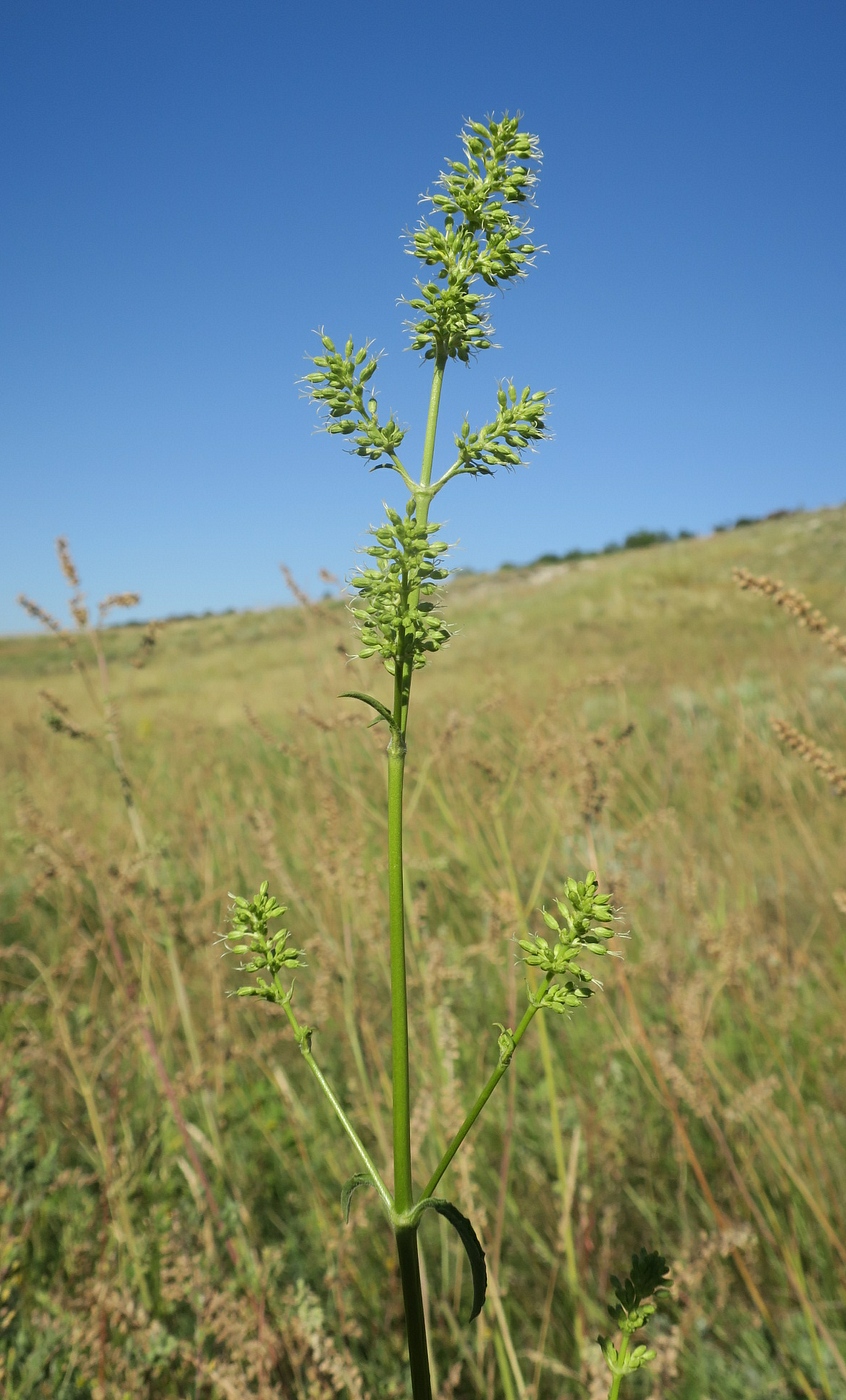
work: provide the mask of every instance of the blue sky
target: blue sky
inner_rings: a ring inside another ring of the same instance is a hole
[[[440,438],[443,461],[463,411],[484,422],[500,376],[555,391],[554,438],[517,474],[459,485],[440,501],[461,565],[481,568],[618,539],[639,527],[705,531],[721,520],[846,499],[846,260],[846,9],[840,0],[588,0],[508,5],[499,0],[297,7],[267,0],[6,0],[0,12],[0,402],[0,631],[27,626],[13,599],[21,590],[58,609],[63,596],[51,542],[66,533],[92,596],[136,588],[143,616],[286,602],[279,560],[316,593],[320,566],[345,574],[391,483],[314,430],[315,416],[294,387],[317,325],[385,347],[380,390],[419,444],[429,376],[405,345],[398,297],[409,292],[414,268],[400,241],[466,117],[521,108],[546,153],[534,225],[550,254],[492,309],[501,348],[449,373]]]

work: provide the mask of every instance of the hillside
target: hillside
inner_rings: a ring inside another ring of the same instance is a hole
[[[444,603],[457,636],[416,682],[407,795],[417,1156],[422,1180],[496,1054],[496,1020],[512,1024],[525,994],[510,942],[570,875],[594,864],[622,910],[625,962],[607,967],[604,994],[521,1049],[468,1158],[444,1185],[478,1225],[501,1306],[466,1329],[467,1285],[452,1237],[426,1226],[427,1293],[444,1396],[588,1396],[610,1278],[642,1243],[671,1258],[678,1284],[659,1321],[654,1397],[846,1396],[846,1020],[844,807],[821,775],[775,739],[769,721],[781,717],[846,766],[846,662],[767,600],[736,589],[733,566],[784,578],[846,631],[846,508],[596,558],[455,579]],[[215,945],[232,890],[250,894],[267,877],[309,959],[295,996],[317,1029],[316,1050],[382,1163],[388,1134],[382,733],[342,690],[387,690],[377,666],[347,659],[355,640],[342,602],[164,624],[139,668],[140,628],[108,629],[103,644],[132,804],[130,822],[104,728],[97,666],[74,673],[67,648],[53,637],[0,639],[0,807],[3,928],[0,1195],[0,1371],[9,1395],[310,1396],[403,1394],[392,1256],[373,1203],[357,1200],[346,1232],[336,1199],[353,1166],[305,1081],[295,1048],[272,1013],[226,998],[234,973]]]

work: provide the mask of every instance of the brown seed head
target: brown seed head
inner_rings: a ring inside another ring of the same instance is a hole
[[[63,630],[59,622],[36,603],[25,595],[21,594],[17,599],[18,604],[33,618],[39,621],[51,631],[58,634]]]
[[[144,630],[138,647],[135,653],[130,659],[132,665],[140,670],[150,658],[156,643],[158,633],[161,629],[161,624],[155,621],[151,621]]]
[[[308,608],[312,607],[312,600],[309,595],[305,592],[297,582],[288,566],[284,563],[280,563],[279,567],[288,588],[299,605]]]
[[[80,589],[80,579],[75,565],[70,554],[68,543],[66,537],[58,537],[56,541],[56,548],[62,573],[69,584],[75,589]]]
[[[837,764],[832,754],[784,720],[772,719],[771,726],[777,738],[795,752],[829,782],[836,795],[841,796],[846,795],[846,769]]]
[[[756,576],[744,568],[734,568],[733,579],[743,591],[753,592],[768,598],[797,620],[798,625],[820,637],[824,644],[837,653],[846,657],[846,635],[817,609],[806,596],[796,589],[788,587],[781,581],[765,575]]]
[[[130,608],[139,604],[141,599],[139,594],[131,592],[112,594],[98,604],[99,617],[101,622],[112,608]]]
[[[70,713],[69,709],[66,704],[53,694],[53,693],[43,689],[39,689],[38,694],[49,706],[59,714],[67,718]]]
[[[79,593],[72,597],[69,603],[69,608],[74,620],[79,628],[84,628],[88,625],[89,616],[87,606],[85,605],[83,595]]]

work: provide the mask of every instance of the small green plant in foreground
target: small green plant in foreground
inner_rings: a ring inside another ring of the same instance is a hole
[[[643,1249],[633,1255],[631,1272],[622,1283],[615,1275],[611,1279],[617,1300],[616,1304],[609,1305],[608,1312],[621,1334],[621,1341],[618,1348],[612,1339],[600,1336],[598,1340],[613,1379],[608,1400],[617,1400],[623,1378],[634,1373],[655,1358],[656,1353],[642,1343],[631,1348],[631,1340],[634,1334],[644,1328],[656,1310],[656,1304],[650,1300],[669,1290],[668,1264],[660,1254]]]
[[[384,522],[371,531],[367,565],[354,576],[352,612],[360,632],[360,658],[379,657],[393,682],[387,701],[357,690],[347,694],[367,706],[388,732],[388,865],[392,1046],[393,1183],[383,1178],[313,1054],[314,1029],[300,1020],[293,1007],[293,974],[304,958],[278,923],[285,911],[263,884],[255,899],[235,898],[230,946],[254,980],[238,989],[238,996],[262,998],[282,1009],[308,1066],[334,1110],[358,1158],[360,1170],[344,1185],[341,1202],[346,1216],[353,1190],[364,1185],[374,1188],[395,1235],[404,1302],[412,1389],[415,1400],[430,1400],[431,1388],[417,1234],[424,1212],[434,1209],[455,1227],[467,1252],[473,1283],[472,1320],[483,1307],[487,1283],[484,1253],[471,1222],[449,1201],[434,1192],[504,1074],[532,1020],[541,1009],[569,1016],[597,988],[588,960],[605,955],[614,932],[610,896],[601,893],[593,870],[582,880],[568,879],[554,913],[542,912],[549,937],[537,934],[519,941],[527,974],[527,1005],[515,1027],[499,1026],[498,1056],[489,1077],[422,1191],[415,1195],[412,1168],[403,858],[403,794],[413,676],[446,644],[451,630],[438,609],[438,589],[448,575],[439,525],[428,518],[436,496],[460,476],[487,476],[522,463],[528,450],[547,436],[548,393],[499,385],[494,419],[475,431],[466,418],[453,437],[453,460],[440,476],[432,475],[444,372],[450,360],[464,362],[492,345],[487,292],[524,276],[537,250],[529,225],[516,211],[533,197],[540,154],[537,140],[506,115],[500,121],[470,122],[462,135],[463,160],[450,161],[435,194],[425,198],[436,222],[423,221],[411,235],[409,250],[427,272],[409,301],[411,345],[432,363],[432,379],[420,475],[413,478],[400,456],[405,433],[393,415],[382,417],[373,383],[380,357],[350,338],[340,350],[327,333],[305,381],[308,394],[323,412],[326,431],[346,437],[353,453],[399,477],[408,495],[403,512],[386,505]],[[639,1347],[627,1361],[628,1338],[635,1316],[645,1319],[647,1291],[639,1273],[633,1287],[639,1312],[626,1313],[622,1350],[614,1353],[612,1395],[617,1395],[621,1376],[648,1359]]]

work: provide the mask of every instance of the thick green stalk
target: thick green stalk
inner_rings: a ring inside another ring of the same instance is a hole
[[[405,657],[404,639],[400,636],[394,681],[393,723],[388,753],[388,824],[390,963],[391,976],[394,1196],[396,1213],[406,1214],[413,1206],[413,1188],[410,1131],[411,1112],[409,1070],[403,855],[403,790],[412,665]],[[404,1303],[411,1379],[414,1400],[431,1400],[431,1384],[416,1229],[400,1228],[395,1232]],[[429,492],[446,356],[438,356],[434,365],[419,487],[415,495],[418,522],[426,523],[431,496]]]
[[[398,1229],[395,1235],[403,1296],[413,1400],[432,1400],[432,1395],[418,1249],[417,1231],[416,1227],[412,1229]]]
[[[406,960],[405,952],[403,861],[403,821],[402,808],[405,756],[405,741],[403,732],[395,725],[392,730],[388,754],[389,901],[392,1034],[394,1201],[397,1214],[407,1213],[413,1205],[413,1192],[410,1129],[410,1104]],[[431,1400],[431,1387],[416,1228],[400,1228],[395,1232],[404,1303],[410,1370],[414,1400]],[[399,674],[395,680],[395,704],[402,705],[403,678]]]
[[[410,1129],[411,1108],[410,1103],[406,961],[405,953],[402,804],[406,745],[403,730],[395,723],[392,727],[388,759],[389,904],[392,1035],[394,1201],[397,1214],[407,1213],[413,1204],[413,1192]],[[404,1303],[410,1370],[414,1400],[431,1400],[431,1387],[416,1228],[400,1228],[395,1232]],[[395,679],[395,717],[400,710],[407,720],[407,689],[399,669]]]
[[[405,737],[395,726],[392,730],[388,754],[388,839],[390,958],[392,1021],[393,1141],[394,1161],[394,1195],[397,1212],[408,1212],[413,1202],[410,1137],[410,1107],[407,996],[403,886],[403,836],[402,809],[405,757]]]
[[[434,363],[422,460],[420,481],[414,491],[415,510],[418,523],[426,526],[432,497],[430,488],[441,396],[446,360],[446,356],[440,354]],[[404,737],[407,730],[411,687],[414,663],[403,661],[402,665],[398,664],[395,675],[394,698],[394,722]],[[397,648],[398,659],[405,656],[405,640],[401,632]],[[414,609],[419,601],[419,593],[415,590],[408,597],[409,608]]]
[[[420,487],[427,494],[430,488],[442,386],[447,356],[439,352],[434,364],[421,468]],[[428,498],[425,509],[428,510]]]
[[[489,1078],[442,1157],[435,1171],[424,1189],[421,1199],[426,1199],[432,1195],[468,1133],[483,1110],[498,1084],[508,1069],[511,1056],[507,1059],[501,1059]],[[538,999],[529,1003],[513,1035],[513,1043],[512,1054],[517,1047],[533,1018],[539,1009]],[[547,973],[540,997],[552,981],[553,974]]]

